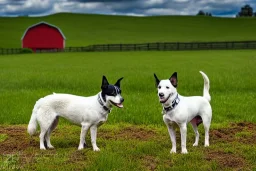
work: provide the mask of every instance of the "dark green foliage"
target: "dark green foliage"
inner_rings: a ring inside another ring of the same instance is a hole
[[[242,10],[237,14],[237,17],[251,17],[255,16],[255,13],[253,13],[253,8],[249,5],[248,4],[244,6],[240,9]]]
[[[202,10],[200,10],[197,14],[197,16],[212,16],[212,14],[207,12],[205,12]]]
[[[33,50],[29,48],[23,48],[20,53],[22,54],[33,53]]]

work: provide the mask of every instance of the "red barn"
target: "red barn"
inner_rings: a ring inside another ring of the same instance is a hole
[[[29,48],[33,50],[35,52],[38,50],[50,50],[48,51],[55,49],[64,49],[65,47],[65,37],[61,30],[57,27],[51,24],[45,22],[41,22],[27,28],[21,39],[22,43],[22,48]]]

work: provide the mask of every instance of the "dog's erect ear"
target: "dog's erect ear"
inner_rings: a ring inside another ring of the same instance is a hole
[[[155,81],[156,83],[156,87],[159,85],[160,81],[154,72]]]
[[[109,84],[107,79],[104,75],[102,78],[102,83],[101,87],[102,89],[107,88],[107,87]]]
[[[115,82],[115,86],[119,87],[120,89],[120,82],[123,78],[123,77],[119,79],[118,79],[116,83]]]
[[[177,86],[178,80],[177,76],[177,72],[174,72],[170,78],[171,79],[169,79],[172,85],[176,88]]]

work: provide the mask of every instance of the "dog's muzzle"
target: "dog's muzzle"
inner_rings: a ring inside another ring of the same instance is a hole
[[[164,99],[164,94],[163,93],[159,93],[160,103],[165,103],[171,96],[171,95],[170,93],[166,99]]]
[[[113,105],[119,107],[119,108],[123,108],[123,104],[121,104],[125,101],[124,100],[122,97],[120,100],[120,103],[115,103],[112,101],[110,101]]]

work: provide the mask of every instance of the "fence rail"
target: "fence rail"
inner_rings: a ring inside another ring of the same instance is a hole
[[[65,52],[91,52],[114,51],[172,51],[199,50],[225,50],[252,49],[256,49],[256,41],[228,41],[224,42],[162,42],[152,43],[130,44],[103,44],[93,45],[82,47],[67,47],[63,49],[37,49],[34,53]],[[0,55],[11,54],[17,54],[24,53],[23,49],[21,48],[0,48]]]

